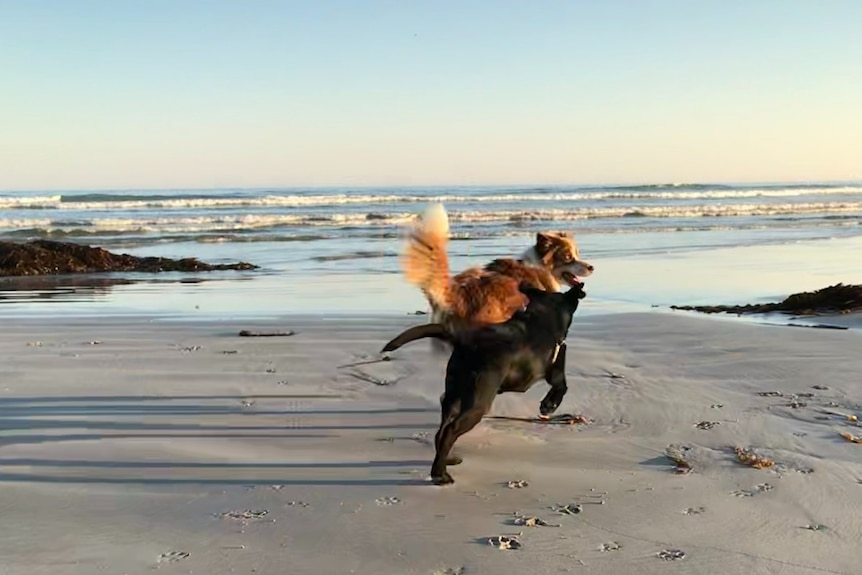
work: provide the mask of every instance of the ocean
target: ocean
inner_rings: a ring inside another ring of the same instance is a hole
[[[41,192],[0,192],[0,239],[21,241],[39,238],[81,242],[135,255],[194,257],[212,263],[246,260],[261,267],[249,272],[36,278],[0,281],[0,315],[151,315],[161,317],[219,319],[297,314],[350,315],[403,314],[426,308],[420,293],[401,278],[398,261],[404,227],[431,202],[443,202],[449,214],[452,233],[450,262],[455,271],[498,257],[519,255],[541,230],[568,230],[577,236],[583,258],[597,267],[587,282],[586,313],[657,309],[673,304],[744,303],[769,300],[835,283],[862,283],[862,182],[861,183],[679,184],[627,186],[493,186],[176,190],[129,190]]]

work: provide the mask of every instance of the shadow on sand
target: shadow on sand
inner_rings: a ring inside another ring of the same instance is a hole
[[[414,424],[398,421],[412,414],[437,413],[433,408],[317,409],[298,404],[284,409],[258,409],[241,403],[262,401],[299,402],[306,399],[332,399],[338,396],[284,395],[107,396],[21,397],[0,399],[0,454],[3,446],[59,442],[162,440],[167,443],[177,439],[252,439],[287,440],[290,445],[309,440],[339,440],[343,435],[360,430],[428,430],[436,427],[436,417],[423,417]],[[404,468],[425,468],[431,460],[395,460],[282,462],[141,460],[102,460],[25,457],[0,457],[0,482],[144,484],[155,485],[273,485],[420,485],[425,480],[403,477]],[[176,470],[215,470],[214,474],[196,479]],[[350,471],[366,472],[377,469],[383,477],[355,477]],[[165,477],[149,477],[140,470],[165,470]],[[220,415],[222,419],[216,424],[194,419]],[[254,416],[267,417],[267,423],[253,424]],[[344,471],[344,478],[332,477],[332,471]],[[230,425],[230,419],[242,418],[243,424]],[[319,418],[334,418],[333,423],[322,423]],[[163,421],[164,416],[173,416],[179,420]],[[364,418],[357,423],[350,420],[357,416]],[[106,469],[118,474],[103,474]],[[316,470],[326,475],[316,477]],[[276,420],[284,415],[283,423]]]

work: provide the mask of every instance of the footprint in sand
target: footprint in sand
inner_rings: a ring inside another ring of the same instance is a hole
[[[438,569],[432,572],[431,575],[462,575],[465,573],[465,569],[462,565],[458,567],[446,567]]]
[[[698,507],[690,507],[681,512],[685,515],[697,515],[702,514],[707,510],[702,505]]]
[[[684,551],[677,549],[666,549],[657,553],[657,556],[661,559],[668,561],[680,560],[686,557],[686,555]]]
[[[386,497],[381,497],[376,499],[375,501],[378,506],[388,506],[400,504],[403,502],[400,498],[393,496],[388,496]]]
[[[710,430],[721,423],[717,421],[702,421],[694,425],[696,428],[702,430]]]
[[[220,517],[238,520],[261,519],[268,514],[268,510],[245,510],[241,511],[229,511],[220,514]]]
[[[429,432],[417,432],[410,435],[410,439],[419,443],[429,445],[434,444],[429,438]]]
[[[511,489],[519,489],[527,487],[530,484],[525,480],[511,480],[507,482],[506,486]]]
[[[173,563],[187,558],[191,555],[187,552],[179,551],[172,551],[160,554],[157,563]]]
[[[537,517],[516,516],[512,522],[514,525],[530,527],[542,526],[551,527],[561,527],[561,524],[555,524],[549,523],[542,519]]]
[[[758,484],[753,490],[738,490],[731,492],[731,494],[740,497],[751,497],[759,493],[767,492],[773,490],[775,487],[768,483]]]
[[[793,464],[785,465],[787,464],[777,464],[775,467],[775,471],[781,475],[792,472],[803,474],[809,474],[814,473],[814,469],[809,467],[799,467]]]
[[[189,353],[194,351],[198,351],[203,349],[203,347],[199,345],[196,345],[192,346],[177,346],[177,349],[182,352]]]
[[[488,539],[488,544],[502,550],[516,550],[522,548],[522,544],[517,536],[510,536],[500,535]]]
[[[598,548],[602,552],[617,551],[621,549],[621,545],[614,541],[604,543]]]
[[[568,515],[573,515],[580,514],[584,508],[579,504],[571,503],[563,506],[559,505],[554,505],[551,509],[556,512],[561,514]]]

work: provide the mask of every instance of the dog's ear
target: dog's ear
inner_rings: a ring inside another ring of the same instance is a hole
[[[553,240],[552,236],[542,232],[537,232],[536,238],[535,249],[538,255],[542,257],[546,254],[551,250],[553,244]]]

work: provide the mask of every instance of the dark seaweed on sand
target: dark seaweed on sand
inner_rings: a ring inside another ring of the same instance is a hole
[[[0,276],[28,276],[107,272],[192,272],[226,270],[250,270],[258,268],[252,264],[244,262],[229,264],[207,264],[194,258],[175,259],[159,257],[138,257],[126,254],[116,254],[103,249],[70,242],[62,242],[46,240],[36,240],[26,243],[0,242]]]
[[[862,285],[847,285],[841,283],[812,292],[804,292],[793,294],[782,301],[777,303],[739,305],[733,306],[724,305],[710,306],[671,306],[671,309],[679,310],[696,311],[704,313],[734,313],[739,314],[776,312],[801,315],[813,315],[827,313],[846,313],[862,311]]]

